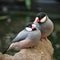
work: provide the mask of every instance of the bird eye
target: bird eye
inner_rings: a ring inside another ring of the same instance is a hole
[[[45,22],[47,17],[46,16],[40,20],[41,23]]]

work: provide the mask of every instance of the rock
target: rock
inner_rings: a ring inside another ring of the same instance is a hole
[[[13,56],[6,54],[4,54],[0,53],[0,60],[12,60]]]
[[[50,41],[48,39],[44,41],[40,41],[36,47],[28,49],[23,49],[17,53],[13,56],[6,54],[4,54],[4,55],[0,53],[0,60],[52,60],[54,50]]]

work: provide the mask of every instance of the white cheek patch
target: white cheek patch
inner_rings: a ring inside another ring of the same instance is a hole
[[[28,31],[32,31],[32,28],[26,27],[25,29]]]
[[[42,23],[46,21],[46,20],[46,16],[39,21]]]

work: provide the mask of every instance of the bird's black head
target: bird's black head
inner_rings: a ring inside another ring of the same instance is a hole
[[[45,12],[41,12],[37,14],[34,22],[42,23],[46,21],[47,14]]]
[[[31,30],[33,31],[36,30],[36,25],[32,23],[29,23],[26,27],[27,27],[27,30],[29,30],[30,31]],[[29,30],[30,29],[30,30]]]
[[[29,23],[25,26],[28,27],[32,27],[32,23]]]

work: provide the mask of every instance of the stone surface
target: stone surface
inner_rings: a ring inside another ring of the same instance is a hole
[[[35,48],[27,49],[23,49],[17,53],[16,52],[14,56],[13,56],[6,54],[4,54],[0,53],[0,60],[53,60],[53,57],[52,59],[54,50],[51,43],[48,39],[46,40],[40,41],[36,47]]]

